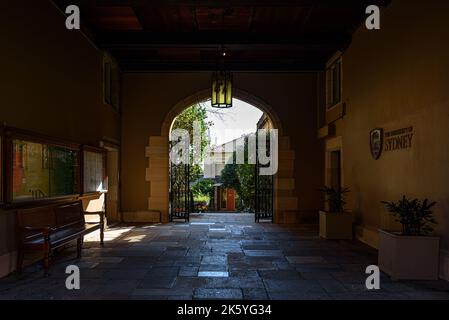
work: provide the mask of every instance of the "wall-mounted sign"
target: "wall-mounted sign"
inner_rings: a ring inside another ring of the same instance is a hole
[[[410,149],[412,146],[412,140],[414,135],[414,131],[413,126],[385,132],[385,142],[384,151],[388,152],[391,151],[406,149]]]
[[[384,130],[379,128],[375,129],[370,132],[370,149],[373,159],[378,160],[382,152],[382,150],[386,152],[394,151],[398,150],[409,149],[412,147],[412,142],[414,134],[414,130],[413,125],[409,127],[392,130],[384,133]]]
[[[378,128],[373,130],[370,133],[370,149],[372,157],[376,160],[380,157],[382,151],[383,141],[383,129]]]

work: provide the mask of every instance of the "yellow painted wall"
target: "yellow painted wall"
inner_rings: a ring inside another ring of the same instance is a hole
[[[336,122],[338,135],[342,135],[343,153],[343,169],[345,185],[351,188],[348,207],[356,212],[357,223],[367,228],[359,230],[364,240],[373,246],[377,245],[377,228],[393,228],[397,226],[381,204],[380,200],[397,200],[404,194],[412,197],[429,198],[438,202],[435,212],[439,224],[435,232],[442,237],[441,245],[444,253],[449,250],[449,150],[448,146],[449,126],[449,2],[437,0],[422,1],[414,0],[394,0],[390,6],[381,12],[381,31],[369,31],[362,27],[355,33],[352,44],[343,55],[343,100],[346,104],[347,116]],[[388,130],[398,129],[413,125],[415,133],[412,149],[384,153],[377,162],[371,158],[369,146],[369,132],[378,127]]]
[[[0,67],[2,75],[0,79],[0,122],[4,122],[8,125],[79,143],[97,146],[100,140],[104,137],[119,139],[120,121],[119,114],[103,103],[102,90],[102,53],[90,44],[84,36],[77,31],[70,31],[65,28],[65,16],[49,1],[26,0],[26,1],[11,1],[0,10],[0,29],[1,41]],[[11,253],[14,249],[14,213],[0,210],[0,277],[9,271],[14,263]]]

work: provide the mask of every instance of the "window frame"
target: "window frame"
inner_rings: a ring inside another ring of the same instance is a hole
[[[105,148],[95,147],[87,145],[81,145],[80,152],[80,174],[81,178],[80,195],[82,197],[89,196],[97,194],[106,193],[108,189],[104,189],[100,191],[88,191],[84,190],[84,186],[85,178],[84,180],[85,164],[85,152],[90,152],[97,153],[102,155],[103,168],[102,173],[102,177],[103,183],[106,183],[107,173],[107,151]]]
[[[112,57],[108,54],[104,52],[103,61],[103,96],[103,103],[111,108],[120,114],[120,70],[118,65]]]
[[[112,85],[112,63],[108,61],[105,61],[103,65],[103,91],[104,103],[112,107],[112,89],[111,91]]]
[[[324,179],[324,185],[328,187],[332,187],[331,182],[331,153],[334,151],[340,151],[340,186],[342,189],[345,185],[344,167],[345,159],[345,154],[343,145],[343,141],[341,136],[336,136],[325,141],[325,149],[324,162],[325,162],[324,166],[325,170]]]
[[[341,52],[338,52],[327,62],[325,72],[325,93],[326,111],[330,110],[342,103],[343,87],[343,56]],[[339,97],[338,101],[334,101],[334,88],[335,82],[333,78],[334,75],[332,71],[333,71],[337,64],[339,64],[339,84],[338,91]]]
[[[343,188],[342,177],[342,152],[341,147],[340,147],[329,150],[329,171],[330,169],[329,176],[329,187],[334,188],[336,187],[341,190]],[[333,155],[334,155],[337,154],[338,156],[338,162],[337,167],[333,167]],[[333,177],[334,171],[335,170],[337,174],[337,186],[333,185],[334,175]]]
[[[34,143],[50,146],[60,147],[77,152],[78,177],[76,177],[76,182],[80,186],[81,180],[81,174],[80,176],[81,167],[79,149],[80,151],[80,145],[75,143],[47,136],[48,135],[39,134],[26,130],[9,127],[5,127],[4,130],[3,156],[4,162],[4,181],[3,186],[4,206],[10,208],[18,208],[36,205],[46,205],[78,198],[80,194],[80,188],[77,193],[62,196],[20,201],[14,201],[13,196],[13,144],[14,140],[22,140]]]

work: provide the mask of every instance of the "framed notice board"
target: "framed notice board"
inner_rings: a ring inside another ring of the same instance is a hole
[[[82,146],[82,160],[83,194],[93,193],[98,192],[103,192],[107,187],[105,182],[106,166],[106,150],[99,148],[92,147],[88,146]]]

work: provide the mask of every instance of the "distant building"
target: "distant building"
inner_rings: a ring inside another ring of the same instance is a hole
[[[213,179],[219,177],[226,164],[227,163],[231,163],[233,159],[233,155],[235,148],[236,142],[238,139],[233,140],[221,145],[213,147],[206,156],[204,168],[204,177]]]
[[[238,195],[234,189],[228,188],[223,188],[220,180],[221,174],[227,163],[232,163],[233,159],[233,155],[238,145],[243,145],[244,141],[243,142],[244,137],[241,137],[212,148],[206,156],[206,159],[204,167],[204,178],[214,179],[218,182],[215,185],[214,196],[209,206],[217,211],[236,211],[236,204],[238,200]],[[269,130],[273,128],[273,124],[267,114],[263,113],[257,123],[257,129],[264,129]]]
[[[214,179],[218,182],[214,185],[214,196],[209,206],[211,210],[220,211],[227,211],[231,212],[236,211],[236,203],[238,199],[238,196],[236,192],[233,188],[223,188],[220,179],[223,170],[226,164],[233,162],[233,156],[238,140],[243,138],[238,138],[213,148],[210,151],[206,156],[206,159],[204,167],[204,177],[207,178]]]
[[[271,120],[266,113],[263,113],[263,114],[259,120],[258,121],[257,125],[257,129],[264,129],[268,130],[273,129],[273,124]]]

